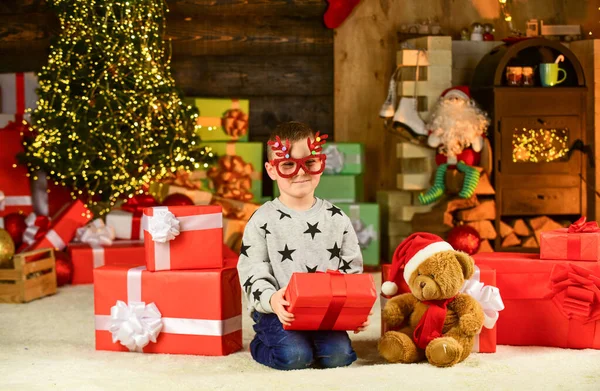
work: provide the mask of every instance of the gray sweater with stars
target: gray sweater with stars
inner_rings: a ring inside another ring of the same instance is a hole
[[[317,198],[315,205],[307,211],[296,211],[287,207],[277,199],[265,203],[253,214],[245,228],[241,250],[237,267],[243,291],[247,298],[249,312],[254,310],[264,313],[273,313],[269,299],[279,289],[287,286],[294,272],[313,272],[331,269],[350,274],[363,272],[363,260],[358,240],[350,219],[344,212],[327,201]]]

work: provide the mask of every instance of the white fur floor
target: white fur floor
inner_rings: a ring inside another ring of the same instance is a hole
[[[287,372],[272,370],[253,361],[248,351],[248,345],[253,335],[250,317],[244,317],[244,351],[225,357],[210,357],[101,352],[94,349],[93,290],[91,285],[61,288],[57,295],[23,305],[0,304],[0,390],[122,390],[126,389],[161,390],[212,390],[229,389],[252,390],[312,390],[316,389],[339,390],[393,389],[414,390],[600,390],[600,350],[567,350],[539,347],[521,347],[499,346],[497,354],[473,354],[464,362],[452,368],[444,369],[435,368],[426,363],[409,365],[384,363],[377,355],[376,344],[380,332],[379,303],[375,308],[371,326],[366,332],[352,337],[359,360],[350,367],[326,370],[303,370]],[[379,275],[374,274],[378,286]]]

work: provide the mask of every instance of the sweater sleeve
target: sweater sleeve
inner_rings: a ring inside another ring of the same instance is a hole
[[[246,296],[250,310],[255,309],[259,312],[266,313],[273,313],[270,303],[271,296],[279,289],[278,284],[274,276],[267,249],[266,234],[262,231],[258,225],[258,218],[255,214],[246,225],[243,236],[241,249],[237,267],[243,292]]]
[[[359,243],[358,238],[349,218],[347,220],[341,248],[341,263],[339,270],[347,274],[359,274],[363,272],[363,258]]]

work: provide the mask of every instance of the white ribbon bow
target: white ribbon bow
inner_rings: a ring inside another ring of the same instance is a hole
[[[363,249],[367,248],[370,245],[371,241],[377,238],[377,233],[374,228],[372,224],[366,226],[362,220],[358,219],[352,219],[352,225],[356,233],[359,243],[360,248]]]
[[[323,151],[326,156],[326,161],[327,163],[324,170],[325,174],[336,174],[342,171],[344,166],[344,162],[345,158],[343,153],[334,145],[329,144]]]
[[[35,237],[40,227],[36,226],[35,224],[37,216],[33,211],[25,218],[26,228],[22,237],[25,244],[30,245],[35,241]]]
[[[78,228],[76,233],[78,241],[89,244],[92,246],[107,245],[111,245],[115,237],[115,231],[113,227],[106,226],[102,219],[96,219],[84,227]]]
[[[161,319],[162,315],[154,303],[151,303],[147,305],[143,302],[130,302],[128,306],[122,301],[117,301],[115,306],[111,307],[110,325],[109,330],[112,335],[112,339],[113,343],[119,342],[131,351],[142,352],[142,349],[150,342],[156,343],[158,336],[162,329],[163,324]]]
[[[175,239],[180,233],[180,223],[173,213],[168,210],[164,209],[159,210],[155,209],[153,216],[149,218],[148,226],[148,230],[152,237],[153,241],[163,243]]]
[[[489,329],[493,328],[499,317],[499,312],[505,308],[498,288],[493,286],[485,285],[480,281],[480,273],[479,268],[476,267],[476,271],[471,279],[465,281],[461,292],[469,295],[479,302],[483,309],[484,313],[484,327]]]

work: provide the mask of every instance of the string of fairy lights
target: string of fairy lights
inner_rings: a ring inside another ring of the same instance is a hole
[[[166,4],[159,0],[50,0],[60,19],[61,33],[51,50],[47,64],[38,75],[40,89],[37,107],[32,113],[32,130],[37,137],[27,145],[26,159],[31,175],[41,170],[57,183],[73,188],[72,197],[86,200],[89,207],[100,214],[108,212],[120,198],[132,197],[153,180],[159,180],[180,170],[206,168],[216,159],[210,149],[201,147],[195,131],[195,123],[198,115],[195,109],[182,103],[171,74],[170,61],[162,38],[165,27]]]

